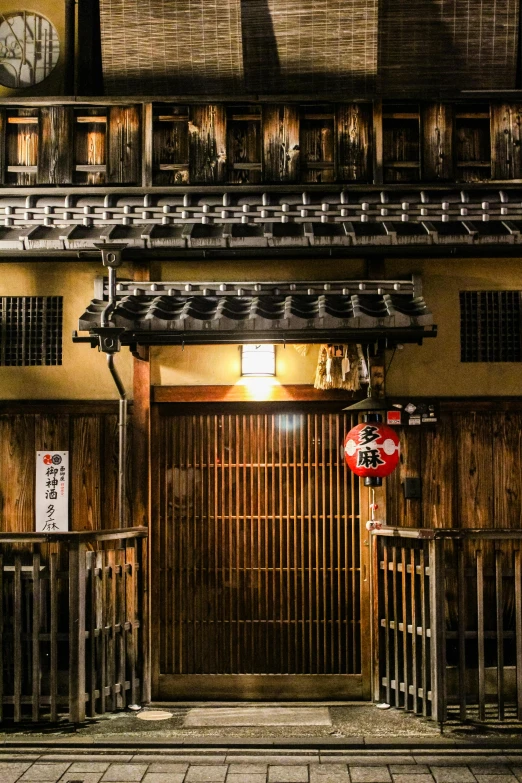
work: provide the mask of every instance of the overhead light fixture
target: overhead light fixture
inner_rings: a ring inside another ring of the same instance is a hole
[[[272,377],[276,375],[275,356],[275,345],[255,344],[246,344],[241,347],[241,377],[265,377],[270,376]]]

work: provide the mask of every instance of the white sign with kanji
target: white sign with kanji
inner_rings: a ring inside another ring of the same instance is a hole
[[[69,451],[38,451],[36,457],[36,532],[65,532],[69,530]]]

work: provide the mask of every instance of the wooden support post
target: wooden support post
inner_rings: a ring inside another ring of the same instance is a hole
[[[444,540],[433,539],[429,543],[429,570],[430,640],[431,664],[431,717],[442,725],[446,718],[446,650],[445,627],[445,580],[444,557]],[[424,701],[427,695],[423,694]]]
[[[152,103],[144,103],[142,109],[142,187],[151,187],[153,183],[153,107]]]
[[[70,543],[69,556],[69,715],[71,723],[82,723],[85,719],[85,607],[86,553],[85,544],[74,541]]]
[[[133,403],[133,525],[150,527],[150,504],[151,496],[150,487],[151,473],[150,424],[151,402],[151,371],[149,350],[147,347],[134,362],[133,385],[134,396]],[[141,603],[140,612],[141,648],[140,652],[141,664],[141,697],[143,702],[149,702],[151,698],[151,683],[150,670],[151,666],[149,621],[150,615],[150,576],[148,567],[149,557],[150,535],[141,546],[140,580],[141,588],[140,597]],[[134,268],[134,280],[145,281],[150,279],[149,266],[144,264],[136,264]]]
[[[373,104],[373,137],[374,159],[373,163],[374,177],[373,181],[375,185],[379,185],[383,184],[383,123],[382,100],[375,100]]]

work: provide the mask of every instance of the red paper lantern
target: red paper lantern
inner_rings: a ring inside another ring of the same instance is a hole
[[[382,423],[373,421],[360,424],[352,428],[346,436],[344,443],[345,460],[348,466],[356,475],[367,478],[382,478],[392,473],[399,463],[400,449],[400,442],[395,430]]]

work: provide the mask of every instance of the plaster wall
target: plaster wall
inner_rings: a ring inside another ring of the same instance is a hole
[[[522,363],[474,364],[460,362],[460,325],[459,290],[522,289],[522,268],[517,260],[502,259],[448,260],[409,260],[389,260],[386,265],[386,277],[401,276],[415,272],[422,274],[424,295],[439,327],[439,337],[425,341],[423,346],[406,346],[395,354],[387,379],[387,387],[389,395],[468,396],[495,395],[518,395],[522,393]],[[103,356],[86,345],[72,343],[70,336],[93,293],[93,280],[102,270],[97,262],[67,262],[55,263],[20,262],[1,264],[0,295],[60,295],[64,296],[63,365],[55,367],[0,367],[0,399],[116,399],[116,393]],[[154,279],[207,281],[228,280],[336,279],[365,276],[362,261],[266,262],[237,260],[225,264],[214,261],[153,264],[151,275]],[[152,381],[154,385],[229,385],[240,383],[240,355],[238,346],[189,346],[183,351],[178,347],[152,349]],[[314,379],[318,348],[312,345],[304,358],[292,346],[277,346],[277,382],[283,384],[312,384]],[[125,349],[116,359],[130,397],[132,390],[132,357]],[[120,276],[130,277],[130,270],[123,268]]]
[[[78,327],[78,319],[93,296],[93,283],[95,276],[100,274],[101,265],[97,263],[47,263],[23,263],[6,263],[0,265],[0,296],[63,296],[63,349],[61,366],[37,367],[0,367],[0,399],[58,399],[117,399],[116,389],[106,365],[105,357],[87,344],[73,344],[71,338],[72,331]],[[132,388],[132,358],[128,351],[123,351],[116,361],[127,390]]]

